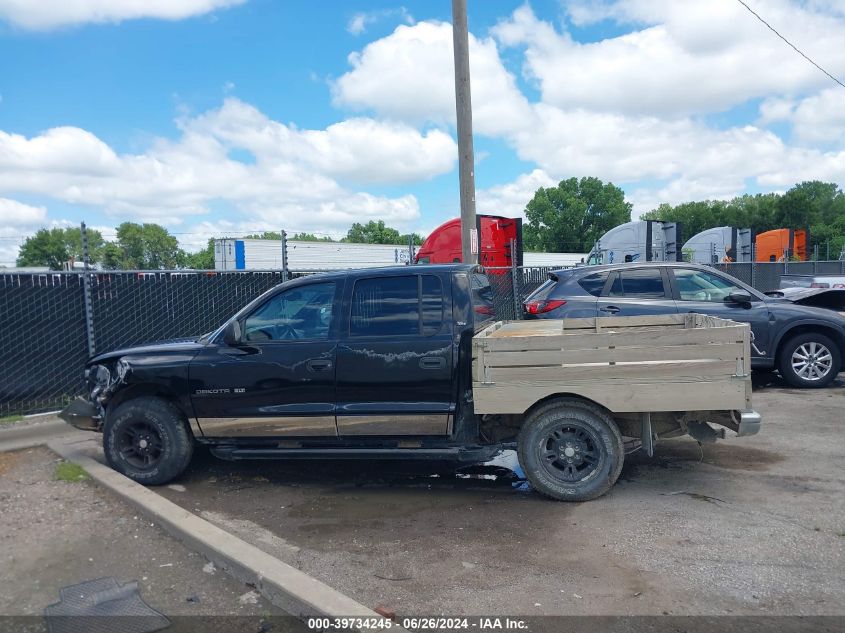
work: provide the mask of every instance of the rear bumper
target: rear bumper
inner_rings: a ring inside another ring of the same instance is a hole
[[[759,432],[761,424],[761,415],[757,412],[753,410],[741,411],[737,434],[739,437],[755,435]]]

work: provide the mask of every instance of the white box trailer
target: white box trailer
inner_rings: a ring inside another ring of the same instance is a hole
[[[288,269],[294,271],[311,271],[377,267],[408,263],[408,245],[363,244],[340,242],[320,242],[287,240]],[[215,269],[220,270],[278,270],[282,268],[282,242],[277,240],[226,238],[215,241]]]
[[[287,240],[288,269],[292,271],[313,271],[379,267],[408,263],[409,258],[408,245],[365,244],[342,242],[322,242]],[[226,238],[215,240],[215,270],[278,270],[282,268],[282,244],[280,240]],[[582,262],[586,255],[578,253],[524,253],[524,266],[571,267]]]

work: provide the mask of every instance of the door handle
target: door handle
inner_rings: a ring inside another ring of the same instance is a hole
[[[607,306],[600,308],[600,311],[612,314],[616,314],[616,313],[620,312],[621,309],[619,307],[610,305],[612,306]]]
[[[308,371],[315,372],[323,372],[331,370],[332,366],[332,361],[327,359],[313,359],[306,362],[306,367]]]
[[[442,357],[424,357],[420,359],[419,364],[420,368],[425,369],[441,369],[446,367],[446,359]]]

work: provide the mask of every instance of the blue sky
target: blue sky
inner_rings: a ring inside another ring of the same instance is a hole
[[[81,0],[77,2],[0,0],[0,264],[12,264],[20,241],[40,227],[87,222],[109,235],[122,220],[164,223],[191,250],[209,238],[268,228],[343,234],[351,222],[381,219],[404,230],[428,231],[458,212],[449,2],[212,0]],[[479,211],[519,215],[535,189],[568,177],[594,175],[622,186],[638,214],[664,202],[730,197],[746,191],[780,191],[808,177],[845,183],[845,93],[770,33],[734,0],[607,0],[600,2],[469,0]],[[751,4],[837,76],[845,76],[845,7],[840,0],[762,0]]]

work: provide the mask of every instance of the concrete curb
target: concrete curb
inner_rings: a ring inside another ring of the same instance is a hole
[[[312,616],[384,619],[381,615],[310,576],[184,509],[147,488],[130,480],[99,461],[101,454],[94,440],[77,440],[71,443],[58,439],[47,442],[48,447],[63,458],[82,466],[94,480],[159,524],[171,535],[241,581],[251,584],[269,600],[292,615],[302,618]],[[402,631],[398,626],[394,625],[390,629]]]
[[[84,433],[59,420],[52,420],[33,424],[24,424],[0,430],[0,452],[4,452],[29,448],[45,444],[52,439]]]

